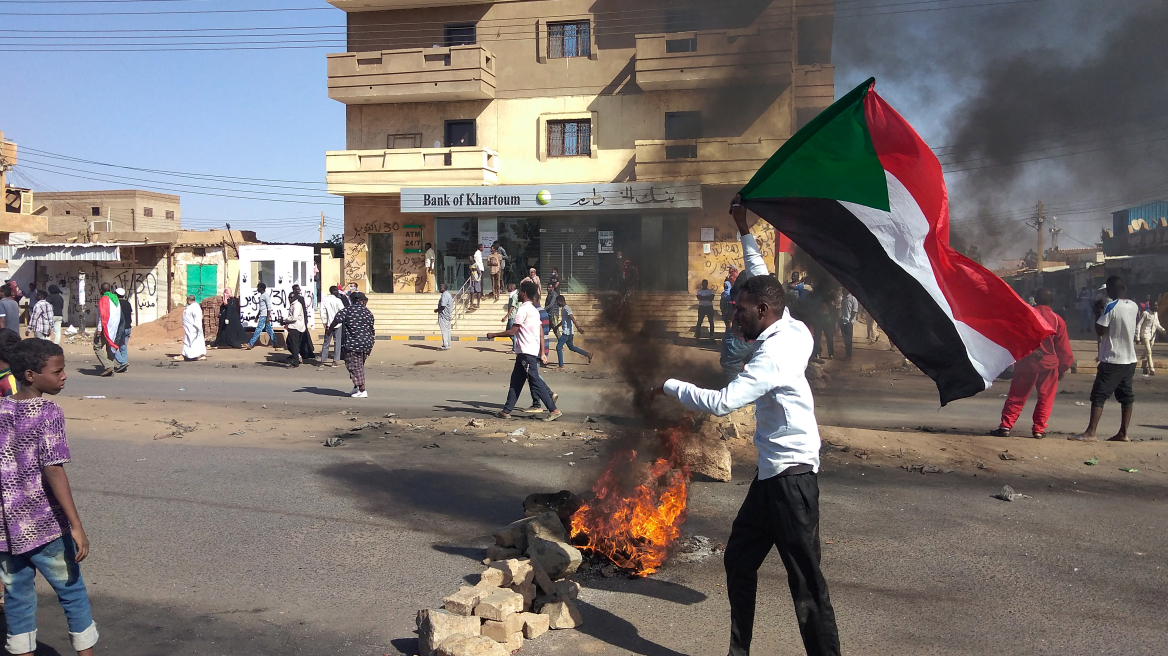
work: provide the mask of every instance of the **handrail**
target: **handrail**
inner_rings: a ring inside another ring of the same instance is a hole
[[[463,317],[470,305],[473,295],[470,291],[473,279],[473,277],[469,277],[454,296],[454,301],[452,315],[451,328],[453,330],[459,319]]]

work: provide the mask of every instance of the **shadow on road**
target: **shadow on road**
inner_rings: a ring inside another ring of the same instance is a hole
[[[485,548],[471,547],[436,543],[431,546],[436,551],[452,555],[456,555],[463,556],[478,563],[482,561],[486,554]],[[477,579],[478,575],[477,573],[473,576]]]
[[[316,395],[338,397],[349,397],[350,394],[341,390],[327,388],[311,387],[306,386],[299,389],[293,390],[293,393],[308,393]]]
[[[653,598],[684,605],[692,605],[707,600],[707,595],[689,587],[673,582],[650,578],[644,578],[631,580],[618,578],[610,580],[599,579],[588,582],[587,587],[593,589],[626,594],[634,594]]]
[[[463,539],[471,532],[486,532],[507,524],[522,515],[522,500],[532,491],[526,487],[520,488],[515,480],[502,474],[473,473],[463,470],[447,472],[431,469],[386,469],[381,466],[361,463],[340,463],[322,467],[317,473],[341,486],[343,494],[359,500],[367,511],[404,523],[415,530],[440,533]]]
[[[637,628],[632,623],[609,612],[580,600],[575,601],[585,622],[575,630],[621,649],[646,656],[687,656],[679,652],[675,651],[641,637]]]
[[[442,350],[441,347],[424,344],[407,344],[408,347],[421,349],[434,351],[438,351]]]

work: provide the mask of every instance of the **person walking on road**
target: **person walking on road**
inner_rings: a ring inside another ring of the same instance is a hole
[[[592,361],[593,355],[585,350],[574,345],[574,335],[585,333],[575,318],[573,311],[568,305],[565,297],[559,296],[557,300],[557,307],[554,311],[561,316],[561,333],[557,341],[558,368],[562,371],[564,367],[563,350],[566,345],[570,351],[586,356],[589,365]]]
[[[1138,305],[1124,296],[1126,287],[1121,277],[1112,275],[1106,280],[1105,288],[1107,296],[1112,300],[1104,306],[1094,328],[1100,339],[1097,372],[1090,396],[1091,408],[1089,423],[1085,432],[1067,439],[1079,441],[1097,441],[1096,433],[1106,400],[1113,394],[1121,406],[1121,423],[1119,431],[1108,441],[1129,442],[1128,432],[1135,396],[1132,386],[1137,360],[1134,341],[1138,318]]]
[[[269,338],[269,345],[275,347],[275,338],[271,318],[272,311],[271,296],[267,289],[266,284],[261,282],[256,286],[257,298],[257,323],[253,335],[246,348],[250,350],[254,347],[261,334],[266,331]]]
[[[20,320],[20,309],[18,304],[12,297],[13,292],[10,285],[4,285],[0,290],[0,329],[4,329],[11,330],[19,336]]]
[[[132,330],[133,309],[126,296],[126,289],[119,287],[115,291],[119,301],[121,320],[119,336],[119,347],[114,357],[118,365],[115,369],[115,373],[125,373],[128,369],[128,343]]]
[[[453,314],[453,298],[448,291],[447,285],[443,283],[439,287],[441,294],[439,301],[438,306],[435,310],[442,336],[442,346],[439,350],[449,350],[451,342],[451,334]]]
[[[845,360],[851,360],[853,353],[853,336],[854,326],[859,314],[859,304],[857,299],[845,289],[841,289],[839,324],[841,337],[845,350]]]
[[[505,331],[510,331],[514,324],[514,319],[520,305],[518,298],[518,291],[515,283],[508,283],[508,301],[505,310],[505,315],[502,320],[506,323]],[[511,339],[514,350],[516,338],[512,335]]]
[[[493,299],[497,301],[503,288],[503,257],[499,252],[497,246],[492,246],[491,251],[487,258],[487,266],[490,274]]]
[[[1143,372],[1147,375],[1155,375],[1155,369],[1152,348],[1158,335],[1165,334],[1165,330],[1158,318],[1158,310],[1156,301],[1150,301],[1148,309],[1141,313],[1137,335],[1144,348],[1144,359]]]
[[[707,319],[710,331],[710,340],[714,339],[715,326],[713,301],[716,295],[714,290],[709,288],[709,280],[702,280],[696,295],[698,303],[698,313],[697,324],[695,330],[695,338],[700,340],[700,335],[703,319]]]
[[[120,346],[117,342],[120,328],[120,302],[110,289],[109,283],[102,283],[101,288],[101,294],[98,299],[98,323],[94,336],[94,352],[102,369],[101,376],[105,377],[114,376],[116,365],[115,355]]]
[[[435,290],[436,274],[436,253],[431,243],[425,243],[424,263],[426,274],[426,281],[424,289],[424,293],[431,293]],[[324,325],[328,325],[327,320]]]
[[[301,288],[298,284],[294,284],[289,299],[289,304],[299,304],[304,318],[305,327],[301,334],[300,339],[299,352],[301,361],[308,361],[316,358],[316,354],[311,334],[311,331],[315,323],[313,316],[313,310],[306,307],[311,304],[306,298]]]
[[[516,358],[510,380],[506,403],[497,416],[505,419],[510,417],[525,383],[530,385],[538,397],[550,411],[543,421],[553,421],[562,416],[539,372],[539,365],[547,362],[539,313],[529,299],[538,297],[539,289],[535,282],[525,281],[519,286],[518,297],[520,305],[515,317],[513,326],[507,331],[487,334],[488,339],[494,339],[498,337],[515,337],[515,348]]]
[[[732,527],[724,558],[731,615],[729,656],[748,656],[753,634],[759,568],[771,550],[777,547],[785,567],[804,647],[808,656],[837,656],[841,655],[834,610],[829,598],[828,587],[820,568],[819,495],[817,476],[821,443],[811,390],[804,374],[812,349],[812,337],[806,325],[794,319],[786,308],[782,284],[770,275],[752,234],[740,229],[744,257],[752,277],[742,286],[737,302],[735,322],[747,340],[757,340],[760,345],[740,375],[721,390],[703,389],[673,378],[652,388],[649,399],[665,394],[677,398],[687,410],[724,416],[753,402],[756,406],[757,426],[754,441],[759,453],[758,470]],[[732,207],[736,222],[746,227],[745,208],[736,202]]]
[[[47,299],[48,295],[45,290],[37,290],[35,303],[30,311],[28,326],[26,330],[26,336],[30,335],[39,339],[49,340],[52,334],[52,324],[53,312],[52,306]]]
[[[342,327],[344,339],[343,345],[344,351],[343,356],[354,387],[349,396],[355,398],[368,398],[365,383],[365,363],[374,346],[375,338],[375,319],[366,306],[367,298],[363,292],[350,292],[350,306],[337,314],[334,318],[331,327]]]
[[[322,299],[321,304],[322,321],[325,331],[323,339],[320,363],[322,367],[326,365],[337,367],[340,362],[343,333],[343,326],[339,325],[335,328],[331,328],[334,319],[345,307],[345,299],[339,291],[338,287],[334,285],[329,287],[329,294]],[[329,348],[331,344],[333,355],[333,361],[328,364]]]
[[[1035,351],[1020,360],[1015,364],[1009,392],[1003,407],[1000,427],[990,434],[1000,437],[1008,437],[1032,391],[1037,389],[1037,399],[1033,414],[1032,437],[1039,439],[1045,437],[1048,422],[1057,393],[1058,384],[1073,362],[1067,327],[1063,319],[1049,307],[1054,299],[1054,292],[1047,288],[1040,288],[1035,293],[1035,309],[1055,331],[1054,335],[1046,336]]]
[[[60,340],[64,313],[65,301],[60,289],[57,285],[49,285],[48,290],[49,294],[47,299],[53,307],[53,324],[52,341],[59,344]]]
[[[289,314],[284,320],[286,347],[290,353],[289,368],[295,368],[300,366],[302,361],[301,347],[304,334],[307,329],[305,313],[303,304],[299,302],[299,292],[295,290],[289,295]]]
[[[543,363],[546,368],[546,357],[550,355],[551,316],[547,308],[540,306],[537,298],[533,302],[539,314],[540,324],[543,338],[541,358],[545,358]],[[532,402],[531,406],[524,411],[528,413],[539,413],[543,411],[540,399],[536,391],[534,386],[529,386]],[[548,390],[548,393],[553,402],[558,401],[558,394],[553,391],[545,379],[544,383]]]

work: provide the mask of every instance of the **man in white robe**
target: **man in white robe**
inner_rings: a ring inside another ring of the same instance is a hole
[[[185,360],[201,360],[206,358],[206,344],[203,326],[203,315],[201,306],[196,301],[194,295],[188,295],[187,300],[188,305],[184,311],[182,317],[184,332],[184,338],[182,356]]]

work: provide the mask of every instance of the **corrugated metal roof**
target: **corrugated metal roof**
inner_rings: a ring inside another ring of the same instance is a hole
[[[0,245],[0,259],[13,260],[60,261],[114,261],[121,260],[119,246],[106,244],[29,244],[27,245]]]

